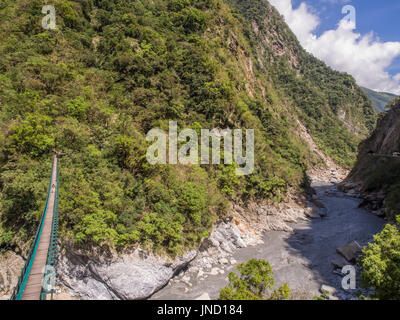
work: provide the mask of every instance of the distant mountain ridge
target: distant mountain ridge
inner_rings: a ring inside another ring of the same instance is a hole
[[[396,98],[397,96],[391,93],[383,92],[379,92],[363,87],[361,87],[365,92],[373,103],[375,109],[377,113],[387,111],[386,106]]]

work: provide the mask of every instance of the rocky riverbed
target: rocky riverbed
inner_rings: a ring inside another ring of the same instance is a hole
[[[360,198],[349,196],[337,190],[336,184],[332,182],[314,181],[313,186],[316,192],[315,198],[326,207],[323,217],[314,216],[310,219],[290,224],[293,232],[277,231],[266,231],[260,244],[239,249],[227,258],[220,259],[218,263],[205,265],[196,260],[170,281],[168,285],[153,295],[151,299],[170,299],[174,300],[187,299],[216,299],[219,295],[219,290],[228,283],[227,274],[239,263],[244,262],[252,258],[269,260],[274,272],[274,277],[278,286],[286,282],[291,286],[293,299],[310,299],[314,296],[321,294],[322,285],[331,292],[331,299],[353,299],[357,290],[345,291],[341,287],[342,277],[339,269],[335,269],[333,263],[351,264],[336,253],[336,249],[356,240],[361,246],[372,240],[372,236],[380,231],[385,224],[384,220],[365,210],[358,208]]]
[[[58,292],[55,299],[214,299],[218,298],[220,289],[228,283],[228,275],[239,263],[247,261],[252,258],[268,260],[272,266],[277,286],[287,282],[291,288],[294,299],[309,299],[320,294],[320,290],[323,285],[330,290],[332,299],[354,299],[354,292],[346,292],[341,289],[341,275],[339,270],[334,268],[332,262],[337,265],[349,264],[335,252],[337,248],[354,241],[362,245],[371,240],[373,235],[379,232],[385,223],[383,219],[363,209],[358,208],[361,199],[354,195],[350,196],[338,190],[336,185],[342,178],[334,175],[329,179],[323,178],[314,178],[313,187],[316,192],[311,202],[291,198],[276,206],[262,205],[252,205],[246,208],[234,206],[231,218],[219,223],[212,232],[210,238],[203,241],[199,248],[175,259],[157,256],[140,249],[121,255],[94,254],[92,258],[75,251],[64,250],[58,269]],[[20,270],[11,263],[3,263],[4,271],[0,275],[0,288],[6,295],[2,297],[6,299],[17,277],[17,273],[11,275],[8,270]],[[21,263],[18,259],[6,258]]]
[[[302,219],[320,218],[326,214],[312,203],[308,203],[306,207],[299,201],[289,197],[285,202],[274,206],[269,206],[265,204],[252,204],[245,209],[236,204],[231,213],[230,218],[217,224],[208,239],[204,239],[200,246],[175,259],[155,255],[140,249],[122,255],[98,253],[94,254],[90,257],[82,253],[64,248],[58,268],[59,292],[56,299],[65,299],[70,295],[75,298],[82,299],[146,299],[172,283],[180,283],[186,286],[182,292],[187,294],[195,284],[194,279],[200,283],[217,275],[226,277],[226,273],[236,265],[238,261],[235,257],[236,252],[242,249],[254,247],[263,244],[263,231],[272,230],[286,232],[293,232],[290,224]],[[216,285],[214,290],[220,289]]]

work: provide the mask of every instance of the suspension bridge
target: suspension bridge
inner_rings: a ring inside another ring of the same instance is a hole
[[[50,181],[48,189],[47,198],[41,219],[33,242],[29,251],[16,286],[10,300],[45,300],[52,299],[55,292],[55,270],[58,258],[58,216],[59,182],[58,159],[56,153],[53,159]]]
[[[372,156],[377,157],[394,158],[400,158],[400,152],[395,152],[391,154],[386,154],[374,153],[373,151],[369,151],[368,154],[370,154]]]

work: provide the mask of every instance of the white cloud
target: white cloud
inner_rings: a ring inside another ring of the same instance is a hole
[[[372,32],[364,35],[355,32],[354,27],[351,23],[342,20],[335,30],[328,30],[318,37],[313,32],[320,23],[319,18],[306,3],[302,3],[297,9],[293,8],[291,0],[269,0],[285,18],[286,21],[299,40],[303,47],[336,70],[346,72],[354,76],[359,85],[380,91],[393,92],[391,93],[400,94],[400,73],[393,77],[384,70],[390,66],[394,59],[400,55],[400,42],[382,42],[374,36]]]

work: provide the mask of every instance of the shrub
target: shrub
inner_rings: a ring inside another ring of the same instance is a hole
[[[183,26],[188,33],[191,32],[199,32],[204,30],[206,26],[206,15],[201,11],[195,8],[188,8],[190,9],[186,9],[182,10],[183,17],[185,17],[183,22]]]
[[[388,299],[392,299],[396,300],[400,299],[400,231],[397,226],[388,224],[383,230],[382,232],[374,236],[374,242],[363,249],[363,255],[360,261],[360,264],[363,268],[361,276],[365,285],[374,287],[376,291],[374,297],[385,300]],[[398,218],[398,223],[400,223],[400,215]]]
[[[238,275],[233,272],[229,273],[229,285],[221,290],[219,300],[277,300],[288,299],[290,294],[290,288],[286,283],[277,290],[271,291],[274,285],[273,272],[268,261],[252,259],[247,262],[238,265],[237,270],[241,273]]]
[[[84,215],[80,223],[76,227],[77,232],[75,238],[76,242],[80,243],[87,242],[96,244],[111,243],[117,238],[117,233],[115,229],[116,215],[110,211],[98,209],[93,213]]]
[[[14,235],[15,234],[11,231],[3,231],[0,225],[0,249],[5,248],[10,248],[12,244]]]
[[[86,100],[82,97],[78,97],[78,98],[70,100],[70,101],[67,106],[68,113],[79,120],[86,120],[87,117],[86,114],[90,107],[89,103],[85,101]]]
[[[203,214],[206,214],[207,200],[207,193],[204,186],[199,185],[192,182],[185,182],[182,188],[182,193],[180,197],[180,206],[182,211],[187,213],[193,222],[198,225],[201,223],[201,218]]]
[[[145,215],[142,220],[138,223],[136,232],[134,232],[135,237],[140,241],[148,245],[150,244],[154,249],[158,249],[162,248],[166,249],[170,253],[175,254],[179,252],[181,248],[180,246],[182,239],[182,226],[181,221],[169,221],[165,219],[156,213],[151,213]]]
[[[47,116],[43,115],[35,114],[29,114],[25,120],[19,125],[14,126],[10,129],[13,133],[11,137],[12,145],[18,150],[22,152],[27,153],[33,156],[38,156],[46,152],[47,152],[53,148],[55,143],[53,134],[52,133],[51,122],[51,118]]]

